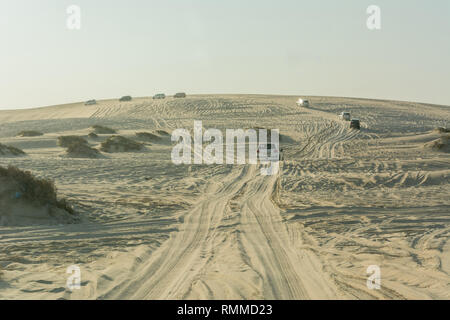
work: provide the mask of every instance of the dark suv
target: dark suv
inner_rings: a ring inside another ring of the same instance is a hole
[[[176,93],[174,96],[174,98],[186,98],[186,93],[182,92],[178,92],[180,93]]]
[[[350,122],[350,127],[351,129],[355,129],[360,130],[360,120],[358,119],[352,119]]]
[[[97,103],[95,99],[91,100],[89,100],[85,102],[85,106],[94,105],[98,104]]]
[[[132,99],[132,97],[130,96],[124,96],[119,99],[120,102],[131,101]]]
[[[159,94],[155,94],[153,97],[153,99],[164,99],[166,98],[165,94],[161,93]]]

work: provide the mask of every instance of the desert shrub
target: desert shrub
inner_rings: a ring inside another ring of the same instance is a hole
[[[94,132],[92,132],[88,134],[88,137],[92,139],[94,139],[98,138],[98,135]]]
[[[86,145],[88,144],[87,140],[82,137],[78,136],[62,136],[58,137],[58,144],[62,147],[68,148],[69,147],[72,145]]]
[[[64,210],[73,215],[75,214],[75,211],[69,202],[64,198],[63,198],[59,200],[58,199],[55,205],[60,209]]]
[[[156,133],[163,136],[168,136],[170,135],[167,131],[161,130],[157,130]]]
[[[11,146],[0,144],[0,155],[4,155],[9,156],[9,155],[16,156],[25,155],[25,152],[20,149]]]
[[[90,147],[86,139],[82,137],[78,136],[59,136],[58,139],[58,144],[62,147],[68,148],[66,151],[68,156],[72,157],[85,158],[96,158],[100,156],[100,152],[96,149]]]
[[[71,157],[90,158],[96,158],[100,156],[100,152],[98,150],[91,147],[85,144],[72,144],[67,147],[67,155]]]
[[[56,189],[53,181],[45,179],[38,178],[32,175],[32,173],[28,171],[23,171],[13,166],[10,166],[7,168],[0,167],[0,178],[3,178],[17,185],[22,193],[24,198],[33,202],[38,202],[39,204],[54,203],[56,202]]]
[[[147,132],[140,132],[136,133],[137,138],[141,140],[148,141],[160,141],[161,139],[160,137],[154,134]]]
[[[19,132],[16,136],[25,137],[29,137],[42,136],[43,134],[43,133],[36,131],[28,130],[30,131],[23,131]]]
[[[95,125],[91,127],[94,129],[94,133],[99,134],[115,134],[116,132],[116,130],[103,126],[99,125]]]
[[[30,172],[21,170],[13,166],[9,166],[6,168],[0,166],[0,179],[3,183],[15,185],[21,192],[23,199],[37,205],[52,205],[64,210],[65,210],[73,215],[74,211],[65,199],[57,200],[57,191],[54,183],[52,180],[36,177]]]
[[[450,133],[450,128],[439,127],[435,129],[437,130],[435,131],[438,131],[440,133]]]
[[[112,152],[123,152],[138,151],[142,149],[143,145],[140,143],[124,137],[122,136],[113,136],[109,138],[106,141],[101,144],[101,149],[102,151],[111,153]]]
[[[441,136],[439,139],[437,139],[432,141],[425,144],[425,147],[437,151],[445,152],[449,153],[450,151],[450,134],[449,134]]]

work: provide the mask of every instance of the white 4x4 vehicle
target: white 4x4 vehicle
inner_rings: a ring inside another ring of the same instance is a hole
[[[257,151],[259,160],[264,161],[279,161],[283,160],[283,149],[278,150],[275,144],[269,143],[265,144],[260,144],[258,147]],[[265,151],[265,155],[261,155],[261,154],[264,149]]]
[[[166,98],[165,94],[161,93],[159,94],[157,94],[153,96],[153,99],[164,99]]]
[[[349,112],[342,112],[339,116],[340,119],[342,120],[349,121],[351,120],[351,116]]]
[[[301,107],[309,107],[309,102],[308,100],[304,100],[300,98],[300,99],[297,100],[296,104]]]

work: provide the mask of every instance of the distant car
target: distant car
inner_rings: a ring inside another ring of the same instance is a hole
[[[131,101],[132,99],[132,97],[130,96],[124,96],[120,98],[119,101],[123,102],[127,101]]]
[[[95,99],[91,100],[86,101],[84,105],[88,106],[89,105],[96,105],[97,103]]]
[[[340,119],[342,120],[349,121],[351,120],[351,116],[349,112],[342,112],[339,116]]]
[[[297,100],[296,104],[301,107],[309,107],[309,100],[304,100],[300,98],[300,99]]]
[[[260,158],[260,160],[279,161],[283,160],[283,149],[278,150],[275,144],[269,143],[265,144],[260,144],[257,150],[258,158]],[[266,150],[266,159],[261,159],[260,154],[261,149],[262,150]]]
[[[165,94],[164,94],[160,93],[162,94],[157,94],[153,96],[153,99],[164,99],[166,98]]]
[[[186,97],[186,93],[182,92],[178,92],[180,93],[176,93],[174,96],[174,98],[184,98]]]
[[[355,129],[360,130],[360,120],[358,119],[351,119],[350,123],[350,127],[351,129]]]

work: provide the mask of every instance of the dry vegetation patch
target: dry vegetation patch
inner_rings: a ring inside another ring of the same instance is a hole
[[[136,136],[139,140],[144,141],[153,142],[157,142],[162,140],[161,137],[157,136],[157,135],[147,132],[140,132],[136,133]]]
[[[28,171],[23,171],[13,166],[9,166],[8,168],[0,167],[0,215],[7,215],[14,211],[14,206],[25,205],[37,208],[45,208],[49,214],[58,212],[58,209],[74,216],[75,212],[65,199],[58,199],[55,185],[52,180],[37,177]]]
[[[25,152],[15,147],[2,144],[0,144],[0,156],[20,156],[25,155]]]
[[[72,145],[88,145],[88,144],[87,140],[80,136],[61,136],[59,137],[58,138],[58,144],[59,146],[67,148],[71,146]]]
[[[437,139],[432,141],[425,144],[425,148],[431,149],[431,150],[449,153],[450,151],[450,134],[446,134]]]
[[[156,133],[162,136],[168,136],[170,135],[167,131],[163,130],[156,130]]]
[[[113,136],[109,138],[106,141],[101,144],[101,150],[105,152],[111,153],[116,152],[128,152],[139,151],[143,149],[143,145],[140,143],[122,136]]]
[[[37,131],[29,130],[27,131],[23,131],[19,132],[16,136],[21,137],[32,137],[41,136],[44,134],[42,133]]]
[[[90,147],[86,139],[82,137],[78,136],[59,136],[58,139],[58,144],[62,147],[67,148],[66,152],[67,156],[75,158],[97,158],[101,156],[100,152],[96,149]]]
[[[113,134],[117,133],[116,130],[115,130],[111,128],[99,125],[95,125],[91,128],[94,129],[94,133],[99,134]]]
[[[437,132],[442,133],[450,133],[450,128],[439,127],[435,129]]]
[[[88,134],[88,138],[93,139],[97,139],[98,137],[98,135],[94,132],[92,132]]]
[[[68,156],[74,158],[99,158],[102,154],[96,149],[84,144],[71,144],[73,145],[68,146],[66,151],[67,155]]]

